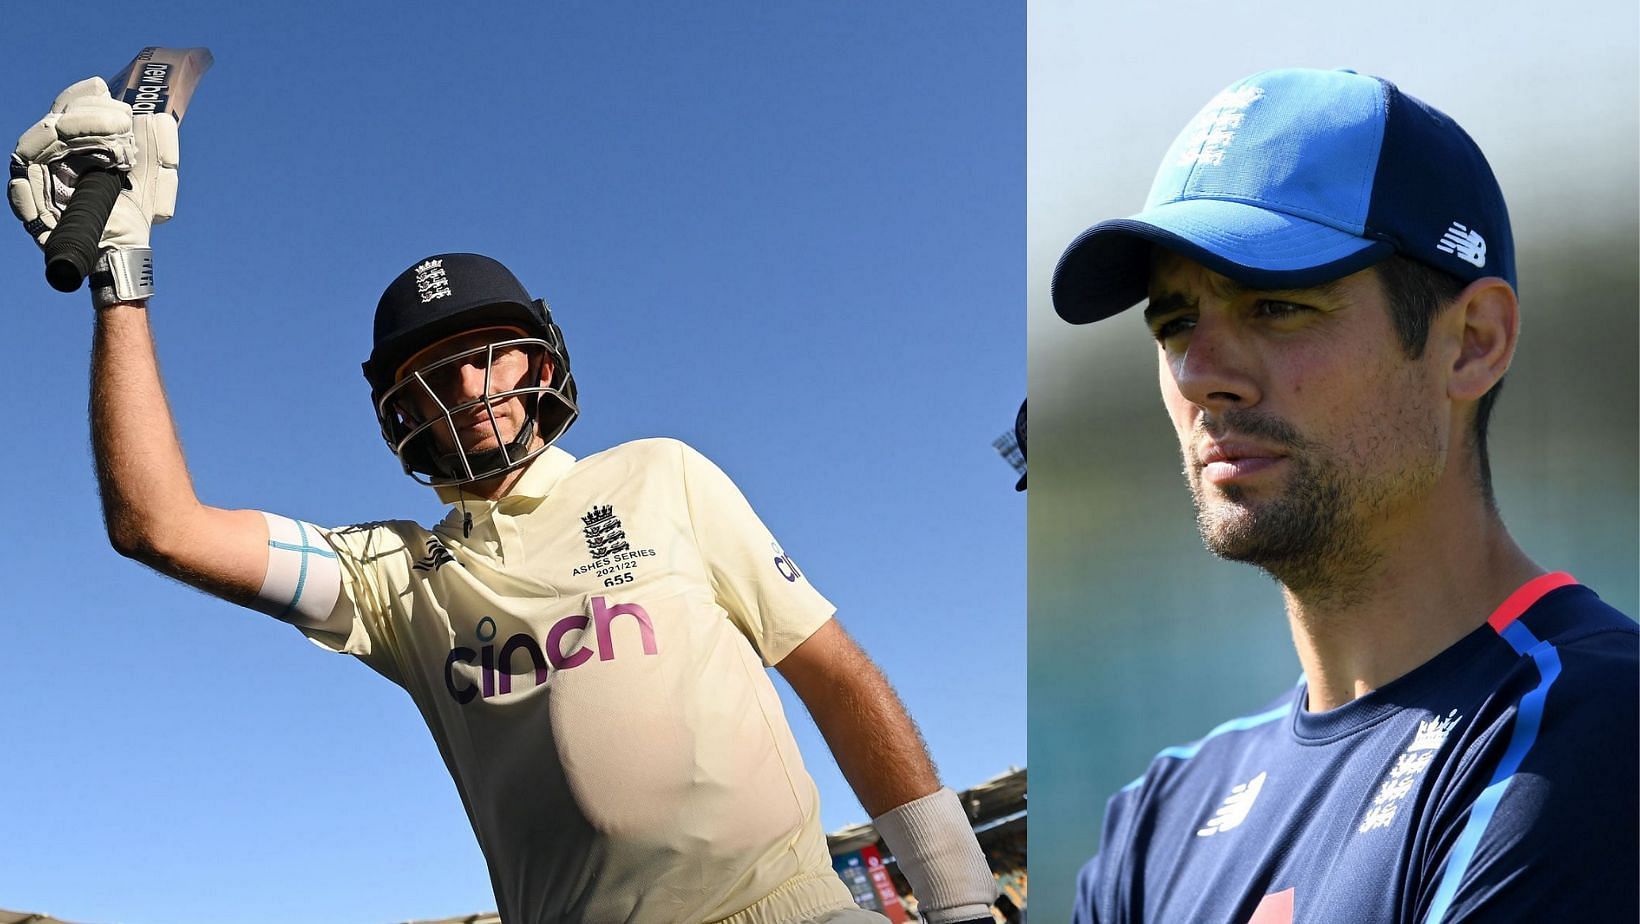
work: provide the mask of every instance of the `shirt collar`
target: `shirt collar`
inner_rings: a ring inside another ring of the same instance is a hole
[[[577,462],[574,456],[555,446],[551,446],[526,466],[523,474],[512,487],[502,501],[512,498],[545,498],[560,479]],[[448,504],[457,504],[462,500],[458,487],[452,484],[434,488],[441,502]],[[468,496],[467,503],[474,503],[475,499]]]

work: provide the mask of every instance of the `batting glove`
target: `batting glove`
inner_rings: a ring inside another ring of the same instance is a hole
[[[111,98],[105,81],[96,76],[71,85],[56,98],[48,115],[22,134],[11,157],[8,202],[29,235],[42,247],[56,226],[80,176],[90,169],[111,169],[124,173],[124,186],[113,207],[100,243],[105,258],[147,260],[151,225],[169,220],[174,211],[178,180],[179,147],[176,120],[168,114],[133,115],[129,104]]]

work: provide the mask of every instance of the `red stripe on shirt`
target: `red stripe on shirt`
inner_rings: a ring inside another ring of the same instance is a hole
[[[1532,579],[1513,592],[1488,618],[1488,624],[1499,634],[1546,594],[1558,588],[1576,584],[1576,579],[1567,572],[1552,572]]]

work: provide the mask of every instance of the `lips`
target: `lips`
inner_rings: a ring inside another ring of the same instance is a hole
[[[457,430],[467,430],[480,428],[489,429],[492,418],[490,413],[481,410],[474,413],[462,414],[455,417]]]
[[[1248,442],[1233,440],[1209,440],[1200,446],[1197,453],[1202,476],[1206,480],[1215,484],[1221,484],[1252,477],[1269,470],[1285,460],[1285,453],[1278,449]]]
[[[457,425],[456,432],[456,438],[458,442],[469,450],[489,443],[496,439],[496,428],[500,426],[499,418],[493,425],[490,418],[486,417],[475,421]],[[506,437],[504,431],[501,440],[505,441]]]

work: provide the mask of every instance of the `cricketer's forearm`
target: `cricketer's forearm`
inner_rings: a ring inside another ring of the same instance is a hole
[[[936,769],[919,730],[882,673],[872,664],[867,674],[837,686],[828,701],[835,705],[814,716],[847,781],[871,817],[935,792],[941,786]]]
[[[922,737],[884,675],[833,619],[776,665],[809,709],[843,773],[873,821],[919,899],[919,909],[925,920],[942,924],[990,919],[989,906],[996,896],[996,883],[956,794],[942,788]]]
[[[136,305],[116,304],[97,313],[91,365],[90,411],[93,452],[107,531],[112,545],[119,552],[162,573],[231,602],[253,606],[268,570],[268,530],[264,514],[254,510],[225,510],[203,504],[195,493],[162,384],[146,309]]]
[[[937,791],[941,786],[932,759],[917,727],[883,673],[833,619],[777,666],[809,711],[845,777],[868,814],[875,816]]]
[[[108,537],[117,552],[152,564],[164,555],[167,537],[200,506],[189,475],[162,384],[146,309],[137,305],[119,304],[97,311],[91,361],[90,402],[91,440]]]

